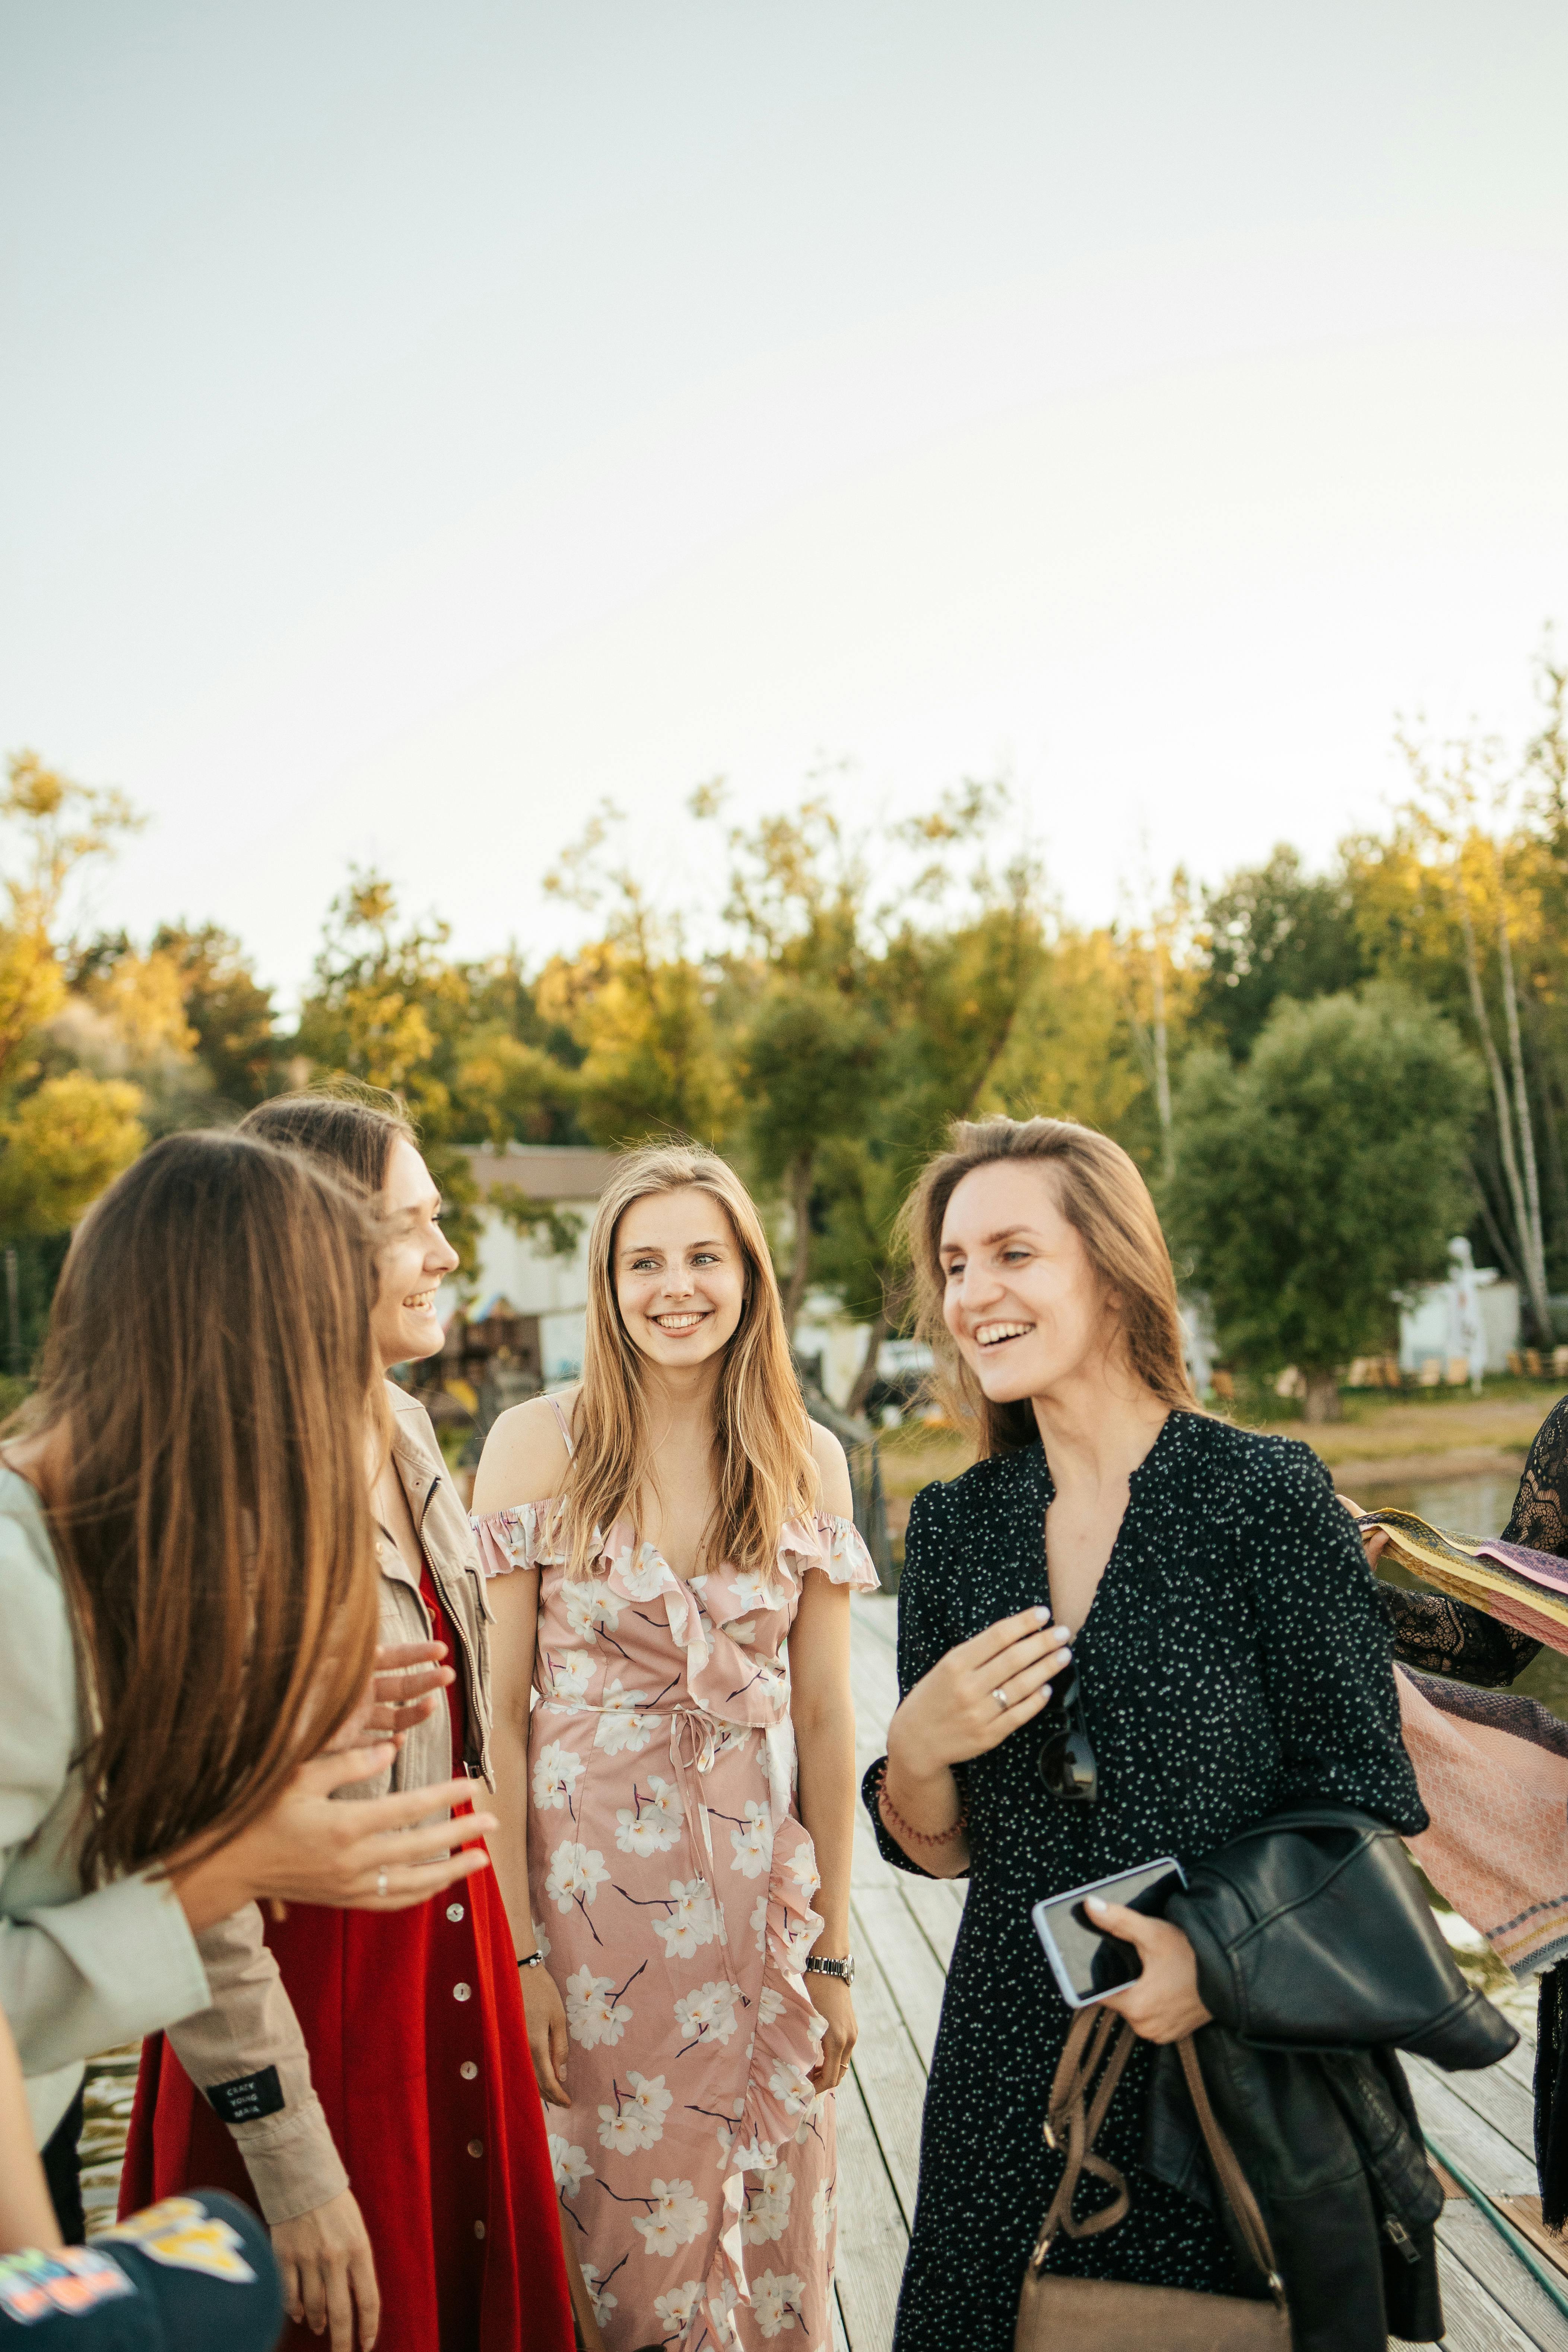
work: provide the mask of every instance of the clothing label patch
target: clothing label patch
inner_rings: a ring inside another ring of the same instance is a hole
[[[51,2253],[30,2250],[0,2257],[0,2315],[23,2326],[62,2315],[80,2316],[111,2300],[137,2294],[136,2284],[112,2258],[92,2247],[67,2247]]]
[[[255,2121],[281,2111],[286,2104],[276,2065],[268,2065],[256,2073],[206,2088],[203,2095],[223,2122],[231,2126]]]
[[[197,2198],[174,2197],[143,2210],[103,2234],[103,2240],[132,2242],[142,2253],[168,2267],[188,2270],[236,2284],[250,2284],[257,2275],[243,2253],[243,2242],[237,2231],[219,2215],[209,2213]]]

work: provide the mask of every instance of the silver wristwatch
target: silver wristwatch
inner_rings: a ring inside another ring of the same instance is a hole
[[[832,1977],[849,1986],[854,1982],[855,1962],[853,1954],[841,1958],[810,1956],[804,1961],[805,1973],[816,1973]]]

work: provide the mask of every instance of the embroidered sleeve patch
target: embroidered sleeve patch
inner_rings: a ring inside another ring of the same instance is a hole
[[[51,2254],[31,2250],[0,2257],[0,2315],[22,2326],[63,2315],[80,2316],[111,2300],[138,2294],[135,2284],[112,2258],[95,2248],[66,2247]]]
[[[100,2242],[118,2241],[134,2244],[142,2254],[168,2267],[192,2271],[236,2284],[249,2284],[257,2275],[244,2255],[243,2242],[237,2231],[220,2215],[210,2213],[197,2198],[175,2196],[144,2210],[104,2233]]]
[[[230,2126],[248,2123],[281,2111],[286,2104],[276,2065],[269,2065],[255,2073],[205,2089],[204,2095],[219,2118]]]

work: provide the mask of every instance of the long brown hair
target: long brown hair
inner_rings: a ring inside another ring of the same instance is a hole
[[[417,1143],[416,1131],[397,1097],[374,1089],[347,1091],[307,1090],[271,1098],[251,1110],[240,1123],[238,1132],[253,1135],[279,1147],[300,1151],[328,1166],[359,1193],[372,1200],[384,1189],[391,1153],[397,1140]]]
[[[364,1461],[364,1418],[344,1403],[372,1394],[373,1233],[358,1203],[305,1160],[249,1138],[211,1132],[174,1135],[154,1145],[107,1191],[75,1234],[54,1304],[38,1389],[16,1426],[58,1435],[59,1457],[45,1449],[39,1484],[76,1623],[87,1735],[83,1769],[89,1805],[82,1864],[89,1879],[130,1872],[197,1840],[207,1852],[266,1811],[296,1767],[341,1728],[367,1684],[376,1639],[377,1571]]]
[[[744,1262],[744,1297],[739,1323],[726,1348],[714,1398],[717,1502],[700,1547],[699,1570],[725,1559],[748,1568],[773,1562],[784,1522],[815,1507],[820,1485],[766,1238],[753,1202],[734,1171],[715,1154],[694,1144],[647,1147],[621,1157],[597,1208],[588,1244],[588,1295],[584,1375],[575,1413],[576,1442],[561,1496],[557,1524],[568,1545],[572,1573],[591,1572],[595,1528],[606,1537],[616,1521],[632,1511],[652,1468],[645,1362],[620,1315],[615,1278],[615,1243],[620,1222],[632,1203],[650,1194],[694,1186],[709,1194],[726,1214]]]
[[[939,1253],[946,1210],[960,1181],[974,1169],[1000,1160],[1026,1161],[1047,1171],[1056,1207],[1079,1235],[1096,1276],[1120,1300],[1119,1318],[1128,1360],[1134,1374],[1172,1410],[1201,1411],[1187,1373],[1175,1281],[1169,1251],[1152,1200],[1134,1160],[1112,1139],[1075,1121],[1043,1118],[1021,1121],[999,1116],[978,1122],[954,1121],[948,1149],[929,1160],[901,1212],[900,1226],[913,1271],[917,1333],[934,1351],[937,1394],[955,1421],[976,1427],[981,1457],[1016,1452],[1037,1441],[1038,1428],[1028,1400],[991,1402],[952,1341],[943,1316],[944,1276]]]

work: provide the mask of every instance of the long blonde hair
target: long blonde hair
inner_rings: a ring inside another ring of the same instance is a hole
[[[1024,1122],[996,1116],[980,1122],[954,1121],[948,1149],[929,1160],[901,1212],[900,1225],[913,1269],[917,1333],[934,1351],[936,1392],[952,1417],[976,1429],[982,1458],[1018,1451],[1037,1441],[1037,1426],[1029,1400],[991,1402],[954,1345],[942,1314],[945,1280],[939,1252],[945,1213],[959,1182],[976,1168],[1001,1160],[1025,1160],[1048,1171],[1055,1204],[1080,1238],[1097,1277],[1120,1301],[1120,1321],[1131,1370],[1172,1410],[1202,1411],[1188,1377],[1173,1269],[1153,1202],[1135,1161],[1110,1138],[1071,1120],[1037,1118]]]
[[[574,1415],[574,1450],[561,1494],[556,1527],[568,1549],[570,1574],[591,1573],[596,1529],[605,1537],[617,1520],[631,1514],[652,1470],[646,1360],[630,1338],[620,1314],[615,1278],[615,1243],[620,1222],[634,1202],[651,1194],[694,1187],[707,1192],[725,1213],[744,1262],[744,1297],[739,1322],[725,1351],[714,1400],[717,1501],[699,1549],[699,1572],[725,1559],[748,1568],[772,1563],[784,1522],[815,1508],[820,1485],[766,1238],[754,1204],[734,1171],[717,1155],[696,1145],[678,1144],[639,1149],[622,1157],[598,1205],[588,1244],[588,1292],[584,1376]]]

